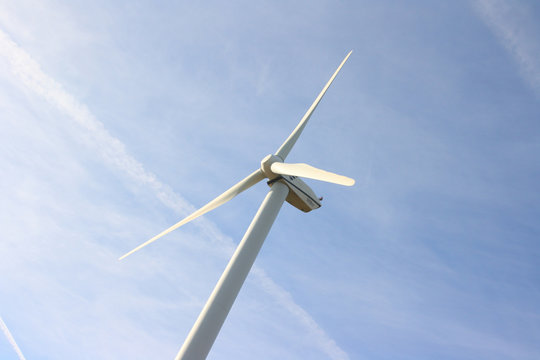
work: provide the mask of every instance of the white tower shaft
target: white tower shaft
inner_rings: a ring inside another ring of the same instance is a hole
[[[198,360],[206,358],[248,274],[281,207],[287,196],[289,190],[286,185],[276,182],[272,186],[231,259],[186,339],[175,360]]]

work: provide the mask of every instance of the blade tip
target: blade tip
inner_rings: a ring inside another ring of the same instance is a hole
[[[139,247],[138,247],[134,249],[125,254],[118,258],[118,261],[120,261],[124,259],[135,252],[141,248]]]
[[[351,178],[347,178],[346,182],[343,184],[346,186],[353,186],[356,182],[355,180]]]

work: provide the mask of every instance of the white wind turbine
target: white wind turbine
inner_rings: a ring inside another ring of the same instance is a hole
[[[304,177],[349,186],[355,184],[353,179],[316,168],[306,164],[291,164],[284,161],[300,135],[312,114],[327,90],[353,51],[349,52],[296,127],[275,154],[267,155],[261,162],[260,168],[207,204],[187,217],[119,258],[120,260],[135,252],[181,226],[222,205],[265,178],[270,180],[266,183],[271,187],[269,191],[204,307],[174,360],[201,359],[206,358],[227,316],[284,201],[305,212],[319,208],[321,203],[311,188],[298,177]]]

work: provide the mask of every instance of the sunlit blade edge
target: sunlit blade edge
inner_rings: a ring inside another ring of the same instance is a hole
[[[309,119],[328,89],[343,66],[348,59],[352,52],[352,49],[344,59],[339,66],[325,86],[307,111],[297,126],[277,151],[275,155],[279,156],[281,159],[285,160],[287,156],[297,140],[306,124]]]
[[[262,171],[258,169],[222,194],[207,204],[179,222],[167,229],[130,251],[119,258],[121,260],[153,242],[183,225],[218,207],[222,205],[260,181],[265,178]]]
[[[271,171],[277,174],[297,176],[341,185],[348,186],[354,186],[355,180],[351,178],[316,168],[310,165],[302,163],[293,164],[276,162],[271,165]]]

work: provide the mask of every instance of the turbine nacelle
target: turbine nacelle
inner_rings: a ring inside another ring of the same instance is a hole
[[[308,212],[321,207],[321,203],[314,192],[306,183],[296,176],[292,175],[276,173],[277,172],[272,171],[272,165],[276,163],[283,164],[283,159],[276,155],[270,154],[262,159],[260,168],[264,176],[270,180],[266,183],[271,187],[274,183],[279,182],[285,184],[289,190],[286,200],[291,205],[304,212]]]
[[[270,187],[276,182],[280,182],[286,185],[290,189],[285,200],[291,205],[304,212],[309,212],[321,207],[321,199],[319,199],[311,188],[303,181],[299,177],[290,175],[278,175],[278,177],[267,182]]]

